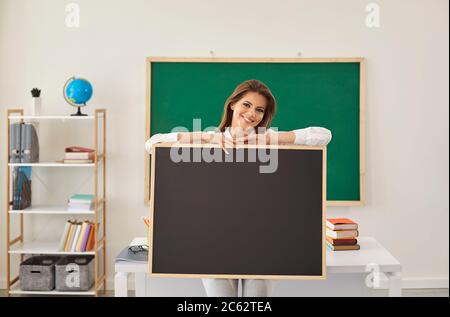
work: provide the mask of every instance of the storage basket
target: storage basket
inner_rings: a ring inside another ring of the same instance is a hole
[[[92,286],[94,282],[94,256],[78,256],[67,256],[60,259],[55,266],[56,291],[88,291]]]
[[[54,289],[55,285],[55,263],[61,258],[56,256],[33,256],[24,261],[20,265],[19,274],[20,286],[22,290],[27,291],[49,291]]]

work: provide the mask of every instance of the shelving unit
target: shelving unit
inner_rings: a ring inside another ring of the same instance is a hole
[[[19,283],[15,283],[11,288],[10,287],[9,294],[14,295],[14,294],[19,295],[56,295],[61,296],[66,295],[77,295],[79,296],[96,295],[95,288],[93,287],[88,291],[75,291],[71,292],[65,291],[58,291],[54,290],[50,291],[25,291],[21,290],[18,284]]]
[[[91,295],[98,296],[100,290],[106,291],[106,199],[105,195],[106,189],[105,179],[106,165],[106,109],[96,109],[94,116],[25,116],[23,109],[8,109],[7,114],[7,129],[6,142],[7,146],[6,183],[6,257],[7,261],[6,272],[7,291],[9,295],[18,294],[51,295],[82,295],[86,296]],[[9,127],[12,120],[23,122],[29,121],[50,120],[91,121],[95,124],[93,136],[95,153],[94,163],[71,164],[56,162],[18,163],[9,163],[9,152],[10,140]],[[68,210],[67,205],[55,204],[32,205],[24,210],[12,210],[11,170],[20,166],[59,168],[92,168],[94,173],[94,209],[79,211]],[[22,262],[25,255],[35,255],[33,254],[48,255],[94,255],[94,286],[88,291],[59,292],[55,290],[51,291],[21,291],[19,283],[19,276],[11,277],[12,255],[19,255]],[[58,250],[59,241],[27,241],[24,236],[24,215],[92,215],[95,226],[95,236],[94,250],[85,252],[66,252]],[[11,239],[11,219],[14,215],[19,217],[19,235]],[[99,142],[99,123],[102,124],[101,133],[102,140],[100,149]],[[101,194],[99,188],[99,181],[102,185]],[[99,169],[103,176],[99,180]],[[101,266],[103,275],[98,274]],[[102,236],[98,236],[101,228]],[[100,256],[103,258],[100,266]],[[100,215],[102,220],[98,221]]]

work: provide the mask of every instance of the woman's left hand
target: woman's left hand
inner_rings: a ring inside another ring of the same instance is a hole
[[[265,133],[259,133],[261,134],[254,133],[239,137],[235,138],[233,138],[233,142],[235,145],[242,144],[266,145],[269,144],[278,144],[277,135],[277,133],[271,132],[266,131]]]
[[[245,144],[266,145],[289,144],[294,144],[295,140],[295,132],[272,132],[266,131],[265,133],[261,134],[254,133],[233,139],[235,145],[238,144]]]

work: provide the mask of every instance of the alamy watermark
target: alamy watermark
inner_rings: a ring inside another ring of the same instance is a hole
[[[365,20],[365,23],[368,28],[379,28],[380,26],[380,8],[379,4],[373,2],[367,4],[365,9],[368,13]]]
[[[65,11],[67,14],[65,18],[65,23],[68,28],[79,28],[80,26],[80,8],[79,4],[73,2],[68,4],[65,7]]]
[[[66,287],[71,288],[80,288],[80,266],[75,263],[71,263],[67,265],[65,269],[68,274],[66,275],[65,282]]]
[[[370,272],[366,277],[365,282],[366,286],[370,288],[379,288],[381,284],[381,278],[380,267],[378,264],[374,263],[370,263],[366,265],[366,272]]]
[[[198,147],[196,146],[192,147],[180,146],[177,142],[171,146],[170,156],[172,161],[176,163],[185,162],[204,162],[208,163],[215,162],[260,162],[259,173],[275,173],[278,167],[278,149],[269,145],[278,145],[278,139],[277,128],[271,128],[270,132],[263,128],[254,129],[252,128],[244,130],[238,128],[233,131],[234,135],[232,138],[230,133],[222,133],[218,131],[216,127],[208,127],[202,131],[201,126],[201,119],[193,119],[193,138],[189,143],[196,144],[202,144],[209,143],[222,145],[227,149],[231,149],[228,145],[232,143],[237,147],[234,151],[228,151],[227,154],[221,146],[207,147],[209,146]],[[176,127],[170,132],[185,133],[190,131],[185,127]],[[238,147],[245,144],[250,146],[242,147]]]

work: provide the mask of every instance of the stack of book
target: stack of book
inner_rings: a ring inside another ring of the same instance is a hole
[[[60,240],[59,247],[59,251],[70,252],[78,252],[93,251],[95,244],[95,226],[93,222],[87,221],[81,222],[77,222],[77,220],[70,220],[66,222],[63,233]]]
[[[85,163],[91,163],[94,161],[95,151],[94,149],[76,146],[72,146],[70,147],[66,147],[65,150],[65,154],[63,162],[66,163],[78,163],[76,164]]]
[[[72,196],[71,196],[68,203],[68,211],[85,211],[92,210],[94,206],[94,201],[95,197],[94,195],[86,194],[76,194]]]
[[[351,220],[347,218],[328,218],[326,224],[327,225],[326,232],[326,244],[329,249],[333,251],[354,250],[359,250],[360,248],[356,238],[359,236],[358,228],[358,224]]]

